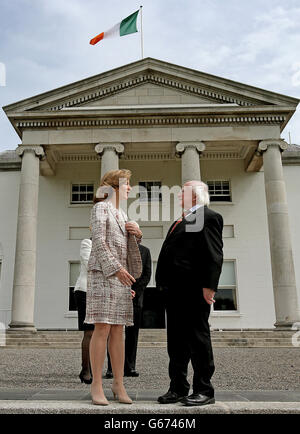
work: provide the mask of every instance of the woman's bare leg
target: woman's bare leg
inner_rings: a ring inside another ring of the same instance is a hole
[[[102,380],[102,372],[105,358],[106,354],[107,340],[110,330],[111,326],[109,324],[101,323],[96,323],[91,340],[90,345],[90,359],[93,377],[93,380],[91,386],[91,392],[93,401],[105,401],[106,399],[103,391]]]

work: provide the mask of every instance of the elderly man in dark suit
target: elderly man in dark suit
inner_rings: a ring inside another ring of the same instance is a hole
[[[144,291],[148,284],[151,278],[151,257],[150,250],[146,247],[140,244],[139,246],[142,262],[142,274],[131,287],[135,292],[135,297],[133,298],[134,320],[133,319],[134,325],[129,327],[125,327],[125,352],[124,371],[124,375],[128,377],[138,377],[140,373],[136,371],[136,361],[138,338],[142,315],[143,301]],[[108,367],[104,378],[113,378],[109,354],[108,355]]]
[[[214,296],[217,289],[223,261],[223,245],[222,238],[223,220],[221,215],[208,208],[209,202],[208,186],[200,181],[188,181],[182,188],[181,199],[184,212],[181,218],[172,224],[162,247],[157,264],[156,277],[157,286],[163,291],[166,309],[167,321],[167,335],[168,345],[170,386],[168,392],[158,398],[158,402],[163,404],[181,402],[186,405],[202,405],[214,403],[214,390],[210,380],[215,370],[208,322],[211,306],[214,302]],[[193,393],[188,396],[190,386],[187,380],[187,373],[189,361],[191,361],[194,373],[193,378]]]

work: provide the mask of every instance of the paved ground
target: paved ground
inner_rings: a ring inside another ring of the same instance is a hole
[[[165,348],[139,348],[137,366],[140,373],[140,378],[125,378],[126,389],[135,402],[129,406],[113,401],[110,387],[112,380],[104,380],[105,393],[111,404],[106,407],[91,405],[89,386],[80,383],[78,377],[80,369],[80,350],[54,349],[24,349],[20,350],[0,348],[0,414],[101,414],[104,422],[108,420],[111,413],[116,421],[120,414],[127,419],[131,418],[135,419],[139,414],[148,415],[154,422],[160,414],[189,417],[204,414],[300,414],[300,385],[299,381],[300,365],[300,352],[298,348],[288,349],[219,348],[214,350],[216,370],[213,380],[216,391],[216,404],[202,407],[186,407],[179,403],[170,405],[161,405],[157,403],[157,397],[168,389],[168,377],[167,370],[168,360]]]
[[[267,390],[300,391],[300,348],[294,348],[269,348],[263,349],[259,348],[216,348],[214,352],[216,369],[213,380],[216,391],[243,391]],[[80,350],[60,349],[6,349],[0,348],[0,389],[11,389],[76,389],[83,392],[89,390],[89,386],[80,383],[78,376],[80,369]],[[137,367],[141,376],[137,378],[125,378],[126,388],[140,391],[167,390],[168,386],[168,360],[165,348],[139,348],[138,353]],[[112,380],[104,380],[108,390]]]

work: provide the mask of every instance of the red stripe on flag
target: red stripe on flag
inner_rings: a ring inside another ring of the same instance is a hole
[[[93,45],[94,45],[104,38],[104,32],[101,33],[92,39],[90,40],[90,44]]]

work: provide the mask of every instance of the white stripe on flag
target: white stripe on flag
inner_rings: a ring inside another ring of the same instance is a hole
[[[111,38],[120,37],[120,23],[121,25],[120,21],[119,23],[115,25],[111,28],[108,30],[104,32],[104,38],[108,38],[107,37]]]

